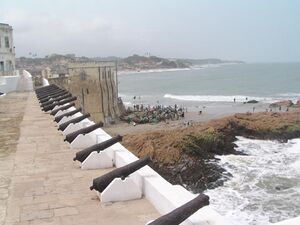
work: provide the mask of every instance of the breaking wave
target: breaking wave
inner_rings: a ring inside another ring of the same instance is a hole
[[[236,225],[243,225],[247,224],[260,225],[265,225],[295,217],[300,214],[300,210],[299,206],[300,198],[300,139],[295,139],[291,140],[286,143],[282,143],[275,141],[254,140],[241,137],[238,137],[237,146],[237,150],[242,151],[248,155],[235,155],[219,156],[220,161],[219,164],[229,172],[233,176],[220,187],[215,189],[206,191],[206,194],[210,196],[211,204],[214,209],[226,217]]]
[[[247,96],[239,95],[233,96],[235,95],[230,96],[212,95],[180,95],[166,94],[165,93],[164,98],[168,98],[173,99],[184,101],[189,101],[208,102],[233,102],[234,99],[236,99],[236,102],[243,102],[251,100],[256,100],[261,102],[270,103],[274,102],[275,99],[274,98],[266,97],[259,97]]]

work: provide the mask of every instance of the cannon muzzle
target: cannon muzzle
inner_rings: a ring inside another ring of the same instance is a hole
[[[47,111],[51,110],[56,106],[62,105],[76,100],[78,98],[76,97],[71,97],[66,99],[65,99],[61,101],[53,103],[50,105],[43,108],[43,111],[47,112]]]
[[[90,113],[85,113],[87,114],[83,114],[83,115],[70,120],[64,123],[60,124],[58,130],[64,131],[69,124],[74,123],[74,124],[79,122],[85,119],[90,117]]]
[[[78,130],[67,135],[66,136],[64,140],[64,141],[68,141],[70,143],[80,134],[87,134],[101,127],[103,127],[103,123],[101,122],[99,123],[97,123],[92,125]]]
[[[116,178],[120,178],[124,179],[125,178],[139,169],[145,166],[149,163],[151,162],[151,160],[149,156],[147,156],[145,157],[140,159],[127,165],[116,169],[104,175],[94,179],[93,182],[92,187],[91,185],[90,190],[92,190],[94,189],[100,192],[100,193],[104,191],[107,186]]]
[[[162,216],[157,219],[149,224],[150,225],[178,225],[180,224],[197,211],[201,208],[205,206],[209,205],[209,198],[208,196],[203,194],[199,194],[197,197],[188,202],[174,210],[169,213]]]
[[[67,112],[61,115],[54,118],[54,121],[58,123],[63,117],[68,116],[66,117],[71,116],[81,111],[82,110],[81,106],[80,108]]]
[[[89,156],[91,152],[96,151],[99,153],[99,152],[104,150],[109,147],[122,140],[123,137],[119,135],[118,135],[114,137],[102,142],[91,146],[76,153],[76,155],[73,159],[73,161],[77,161],[75,160],[82,162]]]
[[[70,108],[76,105],[75,104],[74,102],[69,104],[68,105],[62,106],[56,109],[51,111],[50,115],[56,115],[57,112],[61,110],[65,110]]]

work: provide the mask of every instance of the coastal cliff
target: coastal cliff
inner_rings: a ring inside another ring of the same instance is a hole
[[[198,192],[221,185],[230,175],[224,169],[219,167],[215,161],[215,155],[234,154],[244,154],[236,151],[234,142],[237,136],[243,136],[248,138],[278,140],[279,141],[286,141],[289,139],[300,137],[300,112],[298,108],[297,111],[281,113],[273,112],[236,114],[225,118],[219,119],[185,128],[179,128],[149,132],[137,134],[126,135],[123,140],[123,145],[139,157],[150,155],[153,159],[152,167],[173,184],[180,184],[185,186],[192,191]]]

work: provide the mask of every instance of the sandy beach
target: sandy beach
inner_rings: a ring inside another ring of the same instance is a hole
[[[122,135],[139,133],[148,131],[161,130],[165,130],[183,127],[192,126],[199,123],[204,123],[214,119],[218,119],[223,117],[232,115],[238,113],[248,113],[259,112],[264,112],[269,111],[269,104],[263,103],[250,104],[236,103],[215,103],[205,107],[199,108],[198,107],[199,111],[191,111],[185,112],[185,117],[181,119],[172,121],[168,121],[168,123],[162,122],[155,124],[138,124],[134,125],[121,121],[115,124],[104,127],[105,131],[112,135],[116,135],[118,134]],[[272,109],[273,112],[280,111],[277,109]],[[282,112],[286,110],[286,108],[282,108]],[[200,109],[203,113],[199,114]]]

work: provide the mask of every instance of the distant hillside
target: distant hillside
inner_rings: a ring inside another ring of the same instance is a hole
[[[29,71],[33,74],[40,74],[43,69],[47,67],[51,68],[54,73],[67,73],[67,69],[68,63],[79,62],[86,62],[109,61],[116,61],[118,64],[118,71],[136,71],[145,70],[162,69],[185,68],[189,68],[195,66],[199,66],[209,64],[237,63],[244,63],[241,61],[227,61],[219,59],[170,59],[153,56],[146,57],[146,56],[133,55],[125,58],[115,57],[116,56],[104,57],[96,57],[92,58],[84,57],[77,57],[73,54],[61,55],[57,54],[53,54],[42,58],[31,58],[21,57],[16,59],[16,65],[18,69],[25,69]]]
[[[146,57],[144,56],[134,55],[120,60],[118,64],[119,68],[119,70],[142,70],[157,69],[161,69],[182,68],[187,68],[190,66],[184,63],[180,62],[176,60],[171,60],[154,56]]]

